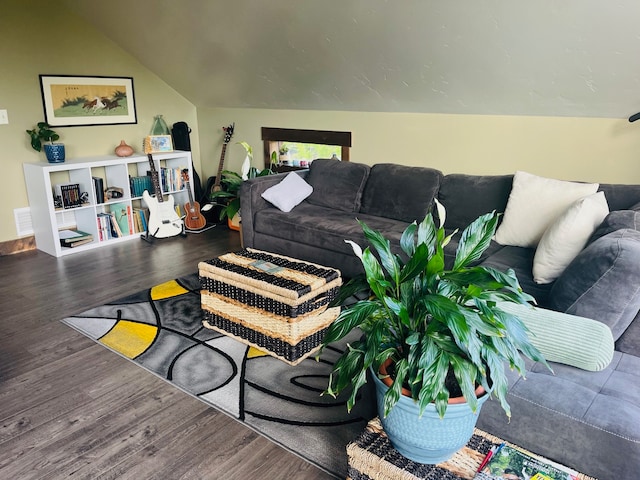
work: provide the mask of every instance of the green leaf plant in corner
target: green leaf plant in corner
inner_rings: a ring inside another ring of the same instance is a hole
[[[492,212],[479,217],[462,232],[451,268],[446,268],[444,248],[457,232],[447,235],[444,228],[445,208],[437,202],[439,227],[430,212],[422,222],[409,224],[401,237],[399,246],[404,255],[393,254],[390,241],[360,221],[365,237],[376,254],[368,246],[364,251],[355,243],[348,241],[364,266],[366,277],[355,277],[344,285],[336,302],[340,304],[347,298],[358,293],[369,292],[369,296],[363,295],[355,297],[364,299],[344,308],[325,336],[322,347],[341,339],[358,327],[364,335],[352,342],[334,365],[325,394],[334,396],[351,386],[346,408],[353,409],[359,389],[367,382],[367,372],[370,368],[380,379],[390,376],[394,381],[384,395],[384,409],[378,413],[385,418],[399,400],[404,387],[419,409],[420,418],[429,404],[434,404],[440,419],[445,416],[450,398],[461,395],[475,414],[478,404],[478,385],[499,400],[508,417],[511,413],[507,398],[508,381],[505,372],[506,364],[524,377],[525,369],[523,355],[548,366],[541,353],[530,343],[526,328],[519,318],[500,309],[500,302],[527,304],[535,300],[523,291],[512,269],[504,272],[492,268],[475,265],[489,245],[498,223],[498,214]],[[392,372],[386,375],[378,373],[381,365],[392,361]]]
[[[255,178],[273,174],[273,171],[269,168],[260,170],[251,165],[253,158],[252,148],[247,142],[235,142],[245,149],[246,155],[241,174],[228,170],[223,170],[222,173],[221,183],[222,189],[218,191],[214,191],[210,192],[210,199],[215,203],[224,207],[220,212],[220,221],[226,217],[232,219],[236,214],[240,212],[240,189],[244,181]]]

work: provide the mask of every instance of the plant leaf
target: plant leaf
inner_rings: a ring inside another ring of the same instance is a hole
[[[454,263],[453,270],[457,270],[466,266],[479,259],[488,246],[497,226],[498,216],[495,211],[481,216],[464,229],[456,251],[456,257]]]

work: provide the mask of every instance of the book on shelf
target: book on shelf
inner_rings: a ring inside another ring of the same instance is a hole
[[[147,230],[147,225],[148,217],[149,213],[147,208],[134,208],[134,214],[139,222],[140,224],[140,232],[146,232]]]
[[[73,247],[92,242],[93,240],[93,235],[79,230],[73,229],[65,229],[58,232],[59,237],[61,246],[66,247]]]
[[[93,176],[92,179],[94,186],[95,193],[96,197],[96,203],[99,204],[104,203],[104,182],[102,178],[101,177]]]
[[[578,472],[546,459],[532,455],[506,444],[502,444],[490,451],[480,466],[473,480],[502,480],[506,479],[539,480],[578,480]]]
[[[119,236],[125,236],[133,233],[132,223],[130,218],[131,212],[131,208],[129,202],[122,202],[118,203],[110,204],[110,210],[114,217],[118,227]]]
[[[54,185],[54,203],[59,204],[63,209],[75,208],[83,205],[80,189],[80,186],[77,182],[73,184],[58,184]]]
[[[147,176],[140,176],[130,177],[130,183],[131,195],[134,197],[141,197],[146,189],[150,194],[154,194],[153,190],[152,179],[148,174]]]
[[[115,226],[117,223],[114,216],[110,213],[98,213],[97,216],[98,220],[99,230],[101,233],[101,240],[108,240],[114,238],[118,238],[119,236]]]
[[[93,238],[89,239],[87,239],[75,242],[68,245],[62,245],[71,248],[73,248],[93,242]]]

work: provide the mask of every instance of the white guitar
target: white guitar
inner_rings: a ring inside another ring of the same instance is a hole
[[[183,233],[183,221],[176,212],[174,206],[175,202],[173,196],[169,195],[167,200],[165,201],[161,192],[158,174],[151,154],[148,154],[151,172],[153,186],[156,194],[152,197],[146,189],[143,193],[143,199],[149,209],[148,231],[148,235],[157,238],[165,238],[181,234]]]

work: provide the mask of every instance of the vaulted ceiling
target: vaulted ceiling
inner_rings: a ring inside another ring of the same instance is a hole
[[[566,116],[624,118],[640,110],[640,0],[348,0],[111,0],[107,1],[63,0],[65,4],[199,107],[226,107],[362,111]]]

